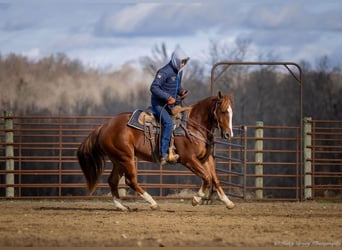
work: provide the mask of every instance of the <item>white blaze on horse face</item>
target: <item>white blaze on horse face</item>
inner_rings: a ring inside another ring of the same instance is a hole
[[[233,137],[233,130],[232,121],[233,115],[233,111],[231,107],[231,106],[230,104],[227,110],[229,115],[229,122],[230,136]]]

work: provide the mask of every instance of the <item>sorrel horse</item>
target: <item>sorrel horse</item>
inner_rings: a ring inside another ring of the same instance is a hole
[[[151,209],[159,209],[158,203],[137,183],[137,171],[135,165],[135,156],[146,161],[152,161],[152,148],[146,141],[144,132],[127,125],[132,113],[122,113],[113,117],[106,123],[91,132],[85,140],[80,146],[77,153],[79,162],[86,179],[88,188],[89,194],[93,192],[104,169],[106,156],[108,156],[113,165],[112,171],[108,179],[108,183],[110,187],[113,198],[114,205],[121,210],[128,210],[129,208],[123,204],[120,198],[118,190],[118,184],[121,177],[125,175],[125,183],[141,196],[145,200],[150,204]],[[194,206],[199,204],[201,200],[211,189],[211,187],[215,187],[219,198],[229,209],[233,208],[235,205],[225,194],[219,182],[215,168],[215,163],[213,155],[214,135],[216,128],[221,129],[221,136],[226,139],[233,137],[232,122],[232,99],[233,95],[224,95],[219,91],[217,96],[212,96],[202,100],[190,107],[186,129],[186,136],[174,136],[174,144],[179,155],[178,162],[185,166],[202,179],[202,184],[199,190],[193,198],[192,203]]]

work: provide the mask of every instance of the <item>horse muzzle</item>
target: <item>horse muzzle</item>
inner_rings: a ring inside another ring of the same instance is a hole
[[[225,131],[221,130],[221,137],[224,139],[230,140],[233,136],[233,132],[231,128],[229,131]]]

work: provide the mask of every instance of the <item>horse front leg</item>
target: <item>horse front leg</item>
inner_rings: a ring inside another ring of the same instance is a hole
[[[225,204],[228,209],[232,209],[236,206],[235,205],[227,196],[224,192],[221,186],[220,185],[217,189],[217,193],[220,200],[224,203],[225,203]]]
[[[215,186],[219,199],[225,204],[228,209],[233,209],[235,206],[235,204],[228,198],[220,184],[219,180],[217,176],[215,166],[215,162],[213,156],[209,156],[209,157],[206,163],[204,164],[207,166],[211,173],[213,185]]]
[[[195,206],[199,205],[204,197],[208,197],[210,193],[209,182],[206,181],[205,183],[204,180],[199,190],[193,198],[192,201],[192,205]]]
[[[196,175],[200,177],[202,180],[202,184],[199,190],[192,200],[192,205],[195,206],[199,205],[208,192],[211,182],[211,178],[212,180],[210,173],[207,168],[204,167],[198,159],[194,156],[191,159],[191,160],[183,162],[184,165]]]

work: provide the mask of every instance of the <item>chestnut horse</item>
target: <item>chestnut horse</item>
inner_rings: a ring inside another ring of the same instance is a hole
[[[79,148],[77,154],[81,168],[86,178],[89,194],[93,192],[104,169],[106,156],[108,156],[113,165],[112,171],[108,179],[109,184],[113,198],[114,205],[121,210],[128,210],[129,208],[123,204],[120,198],[118,190],[118,184],[121,177],[125,175],[125,183],[141,196],[145,200],[150,204],[151,209],[159,209],[158,203],[137,183],[137,172],[135,164],[135,156],[143,160],[151,162],[153,158],[151,146],[147,143],[144,132],[127,125],[132,113],[122,113],[113,117],[106,123],[91,132]],[[202,179],[202,184],[199,190],[193,198],[192,203],[194,206],[199,204],[202,198],[210,191],[212,186],[216,188],[219,199],[230,209],[236,205],[226,196],[220,184],[216,173],[213,153],[214,139],[214,135],[216,128],[221,129],[221,136],[226,139],[233,137],[232,122],[232,94],[228,95],[224,95],[219,91],[217,96],[212,96],[202,100],[190,107],[186,128],[186,136],[174,136],[174,144],[179,157],[178,162],[186,167]]]

